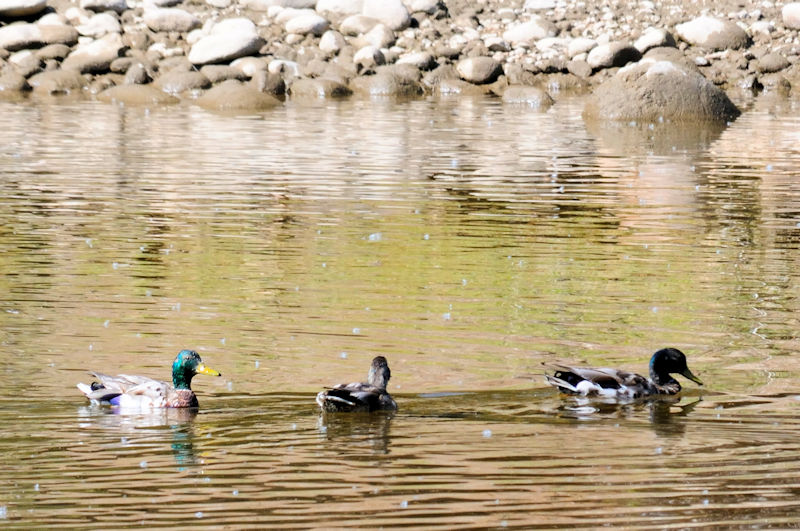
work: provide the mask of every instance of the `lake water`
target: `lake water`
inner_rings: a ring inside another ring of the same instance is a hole
[[[306,528],[398,527],[457,528],[615,527],[800,527],[800,312],[800,103],[763,97],[729,128],[679,128],[665,123],[600,126],[581,120],[582,101],[563,98],[546,113],[483,99],[292,104],[252,118],[214,114],[189,106],[150,110],[85,102],[0,104],[0,368],[0,527],[103,528],[129,527]],[[665,346],[679,347],[705,387],[686,382],[680,399],[617,406],[562,397],[543,383],[542,363],[598,364],[645,372],[651,352]],[[89,369],[168,378],[171,361],[181,348],[195,348],[223,378],[195,378],[201,410],[122,415],[88,405],[75,387]],[[389,388],[401,408],[394,414],[320,416],[313,397],[323,386],[363,379],[374,355],[387,356],[393,375]]]

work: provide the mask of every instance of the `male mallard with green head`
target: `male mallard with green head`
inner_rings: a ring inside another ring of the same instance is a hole
[[[548,365],[554,374],[545,374],[546,382],[565,393],[606,398],[633,399],[658,395],[674,395],[681,391],[681,384],[670,374],[679,374],[700,385],[704,385],[688,368],[685,355],[679,350],[674,348],[665,348],[654,353],[651,359],[649,369],[650,378],[616,369],[604,368],[582,368],[559,365]]]
[[[172,384],[137,375],[123,375],[111,376],[95,372],[89,372],[99,380],[88,385],[80,383],[76,386],[94,403],[106,403],[128,409],[142,409],[198,407],[197,397],[190,387],[192,379],[196,374],[205,374],[211,376],[220,376],[219,372],[205,366],[197,352],[190,350],[182,350],[177,356],[172,367]]]
[[[323,410],[327,412],[374,411],[383,410],[392,411],[397,409],[397,404],[386,389],[391,373],[386,359],[382,356],[377,356],[372,361],[366,383],[359,383],[341,384],[323,391],[317,395],[316,401]]]

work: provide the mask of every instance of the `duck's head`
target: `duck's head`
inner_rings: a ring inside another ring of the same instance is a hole
[[[384,389],[387,387],[391,374],[386,358],[382,356],[377,356],[372,361],[367,379],[369,384],[380,389]]]
[[[672,380],[670,374],[679,374],[696,383],[699,385],[703,385],[702,381],[691,372],[688,367],[685,355],[679,350],[675,348],[664,348],[654,353],[650,362],[650,377],[657,385],[664,385]]]
[[[173,382],[176,389],[190,389],[191,381],[196,374],[203,374],[211,376],[220,376],[220,373],[210,368],[205,366],[197,352],[190,350],[182,350],[177,356],[173,364],[172,370]]]

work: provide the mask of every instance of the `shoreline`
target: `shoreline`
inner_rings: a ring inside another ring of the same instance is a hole
[[[658,70],[646,70],[641,78],[664,72],[664,61],[671,65],[741,99],[767,91],[790,97],[800,93],[800,3],[775,4],[770,1],[716,4],[712,8],[679,2],[658,4],[645,0],[630,4],[608,0],[596,5],[549,0],[450,1],[414,0],[208,0],[204,2],[94,0],[2,0],[0,10],[0,100],[24,100],[30,95],[72,95],[128,104],[168,104],[187,99],[209,109],[259,111],[280,104],[283,98],[398,97],[411,98],[437,94],[452,96],[490,94],[507,101],[545,109],[563,93],[590,93],[639,65],[659,63]],[[598,116],[621,120],[602,108],[614,104],[600,100]],[[686,87],[678,87],[673,98],[692,98]],[[679,117],[695,110],[679,109],[671,113]],[[714,115],[710,118],[730,119],[731,113]]]

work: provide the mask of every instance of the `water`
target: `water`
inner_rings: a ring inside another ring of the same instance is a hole
[[[797,351],[800,133],[797,103],[764,98],[727,129],[686,129],[646,124],[599,126],[582,122],[580,100],[565,98],[546,113],[484,100],[291,104],[257,117],[228,117],[189,107],[147,110],[89,103],[0,105],[0,283],[0,455],[0,521],[3,527],[392,527],[669,527],[726,526],[787,527],[800,525]],[[542,362],[604,364],[644,372],[651,352],[667,345],[682,348],[705,387],[688,383],[681,399],[618,406],[561,398],[542,382]],[[74,387],[89,369],[167,377],[172,358],[183,348],[195,348],[223,378],[196,377],[200,413],[117,414],[87,405]],[[389,358],[397,414],[320,417],[312,398],[325,385],[363,379],[374,354]]]

